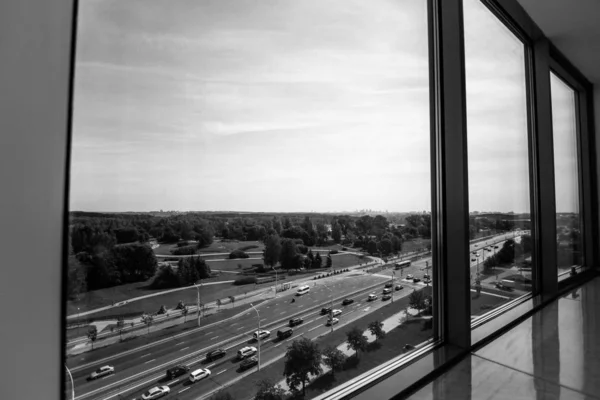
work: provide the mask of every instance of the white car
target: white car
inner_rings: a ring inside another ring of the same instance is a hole
[[[253,336],[255,340],[262,339],[269,337],[271,333],[267,330],[259,330],[261,331],[256,331],[253,335]]]
[[[408,274],[406,277],[406,279],[411,280],[409,279],[414,279],[414,276],[412,274]]]
[[[92,372],[88,378],[88,380],[94,380],[114,373],[115,372],[114,367],[109,365],[105,365],[97,369],[96,371]]]
[[[343,312],[341,311],[343,310],[336,309],[332,310],[331,315],[334,317],[339,315]]]
[[[388,288],[384,288],[383,290],[383,294],[388,294],[392,292],[392,289]]]
[[[378,296],[374,294],[370,294],[368,297],[368,301],[372,301],[377,299]]]
[[[338,323],[339,321],[339,319],[337,318],[332,318],[327,321],[327,326],[333,325]]]
[[[143,400],[148,400],[157,399],[166,395],[170,393],[170,389],[169,386],[158,386],[150,389],[145,393],[141,396]]]
[[[196,382],[205,378],[211,375],[211,371],[208,369],[197,369],[199,370],[192,371],[189,376],[189,379],[191,383]]]
[[[238,350],[238,351],[237,355],[238,359],[243,359],[254,355],[258,352],[257,351],[256,347],[248,346]]]

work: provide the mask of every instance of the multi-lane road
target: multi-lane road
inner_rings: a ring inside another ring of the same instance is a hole
[[[255,371],[256,367],[244,372],[239,372],[239,362],[236,358],[237,350],[245,346],[258,346],[251,336],[256,331],[259,318],[254,311],[249,311],[234,320],[197,329],[146,345],[126,350],[120,347],[118,354],[106,350],[79,355],[68,359],[67,363],[73,375],[76,399],[83,400],[133,399],[140,398],[142,393],[155,385],[168,385],[172,392],[164,398],[191,399],[199,398],[240,377]],[[296,298],[295,302],[291,303],[294,293],[280,294],[278,298],[267,301],[258,307],[261,329],[271,330],[271,337],[261,342],[261,365],[282,357],[288,344],[299,336],[313,338],[327,333],[332,328],[325,326],[327,317],[319,315],[321,307],[329,306],[333,296],[335,307],[343,310],[339,324],[333,328],[338,329],[356,316],[371,312],[386,304],[379,299],[373,302],[366,302],[367,296],[371,292],[380,294],[383,286],[391,277],[391,270],[369,275],[359,271],[312,282],[310,293]],[[165,376],[166,369],[178,364],[186,364],[192,369],[207,368],[211,370],[212,376],[196,383],[190,383],[185,375],[168,381]],[[304,320],[303,324],[295,327],[293,336],[282,341],[275,340],[277,330],[285,326],[291,316],[301,316]],[[404,269],[403,276],[410,274],[422,277],[426,263],[431,267],[431,260],[425,258],[412,263],[411,267]],[[102,365],[111,365],[115,367],[115,374],[93,381],[87,380],[88,375]],[[470,252],[479,251],[487,245],[498,245],[500,249],[505,240],[513,237],[513,233],[471,245]],[[226,356],[214,362],[205,362],[206,353],[217,348],[227,349]],[[402,282],[406,289],[394,293],[394,299],[408,296],[412,288],[419,288],[423,285]],[[355,303],[343,307],[340,302],[346,297],[354,298]],[[495,252],[485,252],[480,262]],[[476,268],[476,263],[471,263],[470,268]],[[396,274],[396,280],[402,279]]]

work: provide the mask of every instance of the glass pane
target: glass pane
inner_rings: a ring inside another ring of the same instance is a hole
[[[297,0],[258,2],[242,0],[220,1],[84,1],[79,6],[74,105],[68,277],[67,364],[73,373],[76,396],[87,399],[138,398],[153,388],[168,388],[172,397],[192,400],[224,389],[236,399],[246,399],[261,389],[256,384],[266,379],[286,392],[303,385],[285,379],[284,370],[297,377],[299,363],[293,349],[301,345],[319,350],[312,353],[321,372],[306,381],[306,398],[314,397],[413,349],[432,337],[431,220],[428,31],[426,1],[403,0],[345,1]],[[91,373],[105,364],[112,368],[99,378]],[[356,338],[348,348],[349,332]]]
[[[471,260],[470,264],[472,287],[472,316],[479,316],[498,306],[531,290],[531,267],[530,204],[526,81],[524,44],[478,0],[464,0],[468,151],[470,221],[471,242],[470,246]]]
[[[555,177],[557,223],[557,260],[559,276],[568,277],[572,267],[582,265],[581,230],[581,221],[579,205],[579,192],[578,153],[576,121],[576,114],[575,91],[554,74],[551,73],[550,81],[551,85],[551,91]]]

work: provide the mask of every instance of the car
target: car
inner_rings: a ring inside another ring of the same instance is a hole
[[[245,360],[241,363],[240,364],[239,369],[243,371],[244,370],[248,369],[258,364],[258,360],[257,357],[253,356]]]
[[[428,274],[424,274],[423,279],[423,280],[430,279],[431,279],[430,275]]]
[[[332,310],[331,315],[334,317],[339,315],[343,312],[341,311],[343,310],[336,309]]]
[[[478,260],[476,258],[472,258],[471,261],[471,262],[475,262]]]
[[[294,318],[290,319],[289,324],[290,327],[292,327],[303,323],[303,319],[299,317]]]
[[[339,319],[337,318],[331,318],[330,320],[329,318],[326,325],[328,326],[337,324],[339,321]]]
[[[487,248],[486,249],[488,252],[492,252],[492,249],[491,248]]]
[[[406,277],[407,280],[413,279],[415,277],[411,274],[408,274]]]
[[[99,368],[95,371],[90,374],[88,378],[88,380],[93,380],[106,376],[113,374],[114,374],[115,370],[113,366],[109,365],[106,365]]]
[[[421,279],[419,278],[414,278],[413,281],[413,283],[417,283],[421,281]]]
[[[266,338],[270,336],[270,331],[266,330],[260,330],[253,333],[253,338],[256,340],[261,339],[261,340]]]
[[[472,253],[473,255],[477,255],[478,254],[477,251],[473,251]]]
[[[284,339],[292,336],[293,335],[293,331],[291,328],[287,327],[285,328],[283,328],[277,331],[277,338],[280,340],[284,340]]]
[[[186,374],[190,369],[190,367],[182,364],[183,365],[177,365],[171,368],[170,368],[166,371],[166,375],[168,379],[172,379],[178,376]]]
[[[403,289],[403,286],[401,285],[396,285],[395,290],[398,291]]]
[[[237,351],[239,352],[237,354],[238,359],[244,359],[248,357],[252,356],[257,353],[257,351],[256,347],[251,346],[247,346]]]
[[[206,378],[211,375],[211,371],[208,369],[199,369],[192,371],[189,376],[189,381],[193,383],[203,379]]]
[[[226,354],[226,350],[224,349],[218,348],[220,349],[213,350],[206,354],[206,361],[210,361],[209,362],[214,360],[225,356]]]
[[[392,289],[386,288],[384,288],[382,292],[384,294],[388,294],[392,292]]]
[[[382,301],[386,301],[391,299],[391,295],[387,294],[382,297]]]
[[[393,283],[389,282],[387,283],[386,283],[384,287],[387,288],[391,288],[393,287]]]
[[[143,400],[148,400],[157,399],[166,395],[170,393],[170,389],[169,386],[158,386],[150,389],[145,393],[141,396]]]
[[[370,301],[376,300],[378,297],[378,296],[374,294],[371,294],[369,295],[367,300]]]
[[[494,248],[497,249],[500,247],[497,245],[495,245]]]
[[[353,303],[355,301],[352,299],[344,299],[342,303],[342,305],[348,305]]]
[[[321,309],[321,315],[324,315],[330,313],[332,309],[331,307],[325,307]]]
[[[424,283],[428,284],[432,282],[433,281],[429,278],[425,278],[424,280],[423,278],[423,283]]]

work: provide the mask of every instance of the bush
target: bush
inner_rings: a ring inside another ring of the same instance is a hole
[[[342,250],[345,251],[348,249],[346,247],[342,247]]]
[[[178,248],[183,247],[190,245],[190,242],[186,240],[182,241],[179,241],[177,244],[177,246]]]
[[[176,255],[191,255],[196,254],[197,245],[189,245],[187,246],[180,247],[173,249],[170,250],[171,254]]]
[[[155,277],[150,285],[151,288],[155,289],[159,289],[174,288],[179,287],[179,281],[176,273],[175,273],[170,265],[162,265],[159,269]]]
[[[340,252],[337,250],[332,250],[331,249],[330,254],[337,254]]]
[[[229,259],[248,258],[249,258],[249,255],[243,251],[238,249],[233,251],[229,254]]]
[[[253,276],[249,276],[247,277],[239,278],[235,280],[233,284],[235,285],[239,285],[254,284],[257,282],[257,278]]]

